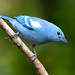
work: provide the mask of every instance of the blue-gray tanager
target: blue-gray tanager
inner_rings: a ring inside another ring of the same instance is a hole
[[[0,15],[0,17],[1,17],[6,20],[10,22],[13,27],[17,32],[14,36],[16,36],[20,35],[23,39],[27,40],[31,45],[32,43],[32,48],[34,52],[34,59],[32,60],[36,59],[37,55],[35,49],[33,48],[37,45],[38,45],[50,42],[53,42],[64,41],[62,42],[67,43],[67,39],[66,41],[64,34],[60,28],[55,25],[54,24],[42,19],[34,17],[26,16],[19,16],[12,18],[7,17],[2,15]]]

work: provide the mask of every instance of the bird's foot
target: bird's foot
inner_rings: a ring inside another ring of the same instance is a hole
[[[35,53],[32,57],[32,59],[33,57],[32,62],[37,58],[37,54]]]
[[[32,62],[37,58],[37,54],[35,48],[34,50],[35,45],[32,45],[32,48],[34,52],[34,55],[32,57]]]
[[[19,34],[19,32],[15,33],[13,36],[12,34],[12,38],[17,38]]]

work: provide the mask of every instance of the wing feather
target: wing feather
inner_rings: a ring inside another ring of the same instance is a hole
[[[29,29],[33,30],[32,26],[30,22],[30,17],[28,16],[18,16],[13,18],[15,19],[25,27]]]

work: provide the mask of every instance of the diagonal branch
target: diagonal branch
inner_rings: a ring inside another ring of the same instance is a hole
[[[28,60],[29,58],[31,62],[33,54],[30,50],[29,49],[22,41],[19,37],[15,38],[12,38],[12,34],[13,36],[15,33],[7,24],[1,17],[0,19],[0,26],[9,36],[13,41],[20,49],[28,58]],[[38,59],[35,59],[32,63],[34,64],[35,68],[36,68],[39,75],[48,75],[48,74],[44,67]]]

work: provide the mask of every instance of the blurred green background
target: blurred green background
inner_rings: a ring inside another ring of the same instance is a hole
[[[0,13],[1,15],[5,15],[11,17],[21,15],[25,15],[34,16],[45,19],[55,24],[60,27],[63,31],[68,42],[67,44],[60,42],[50,43],[38,46],[36,46],[36,48],[37,54],[39,59],[45,67],[49,74],[52,75],[75,75],[75,0],[0,0]],[[33,65],[28,59],[16,46],[17,45],[13,45],[13,42],[6,38],[9,38],[7,34],[0,28],[0,75],[37,75],[37,71],[36,71],[34,66]],[[24,41],[30,49],[31,49],[31,45]],[[10,23],[9,25],[11,26]]]

